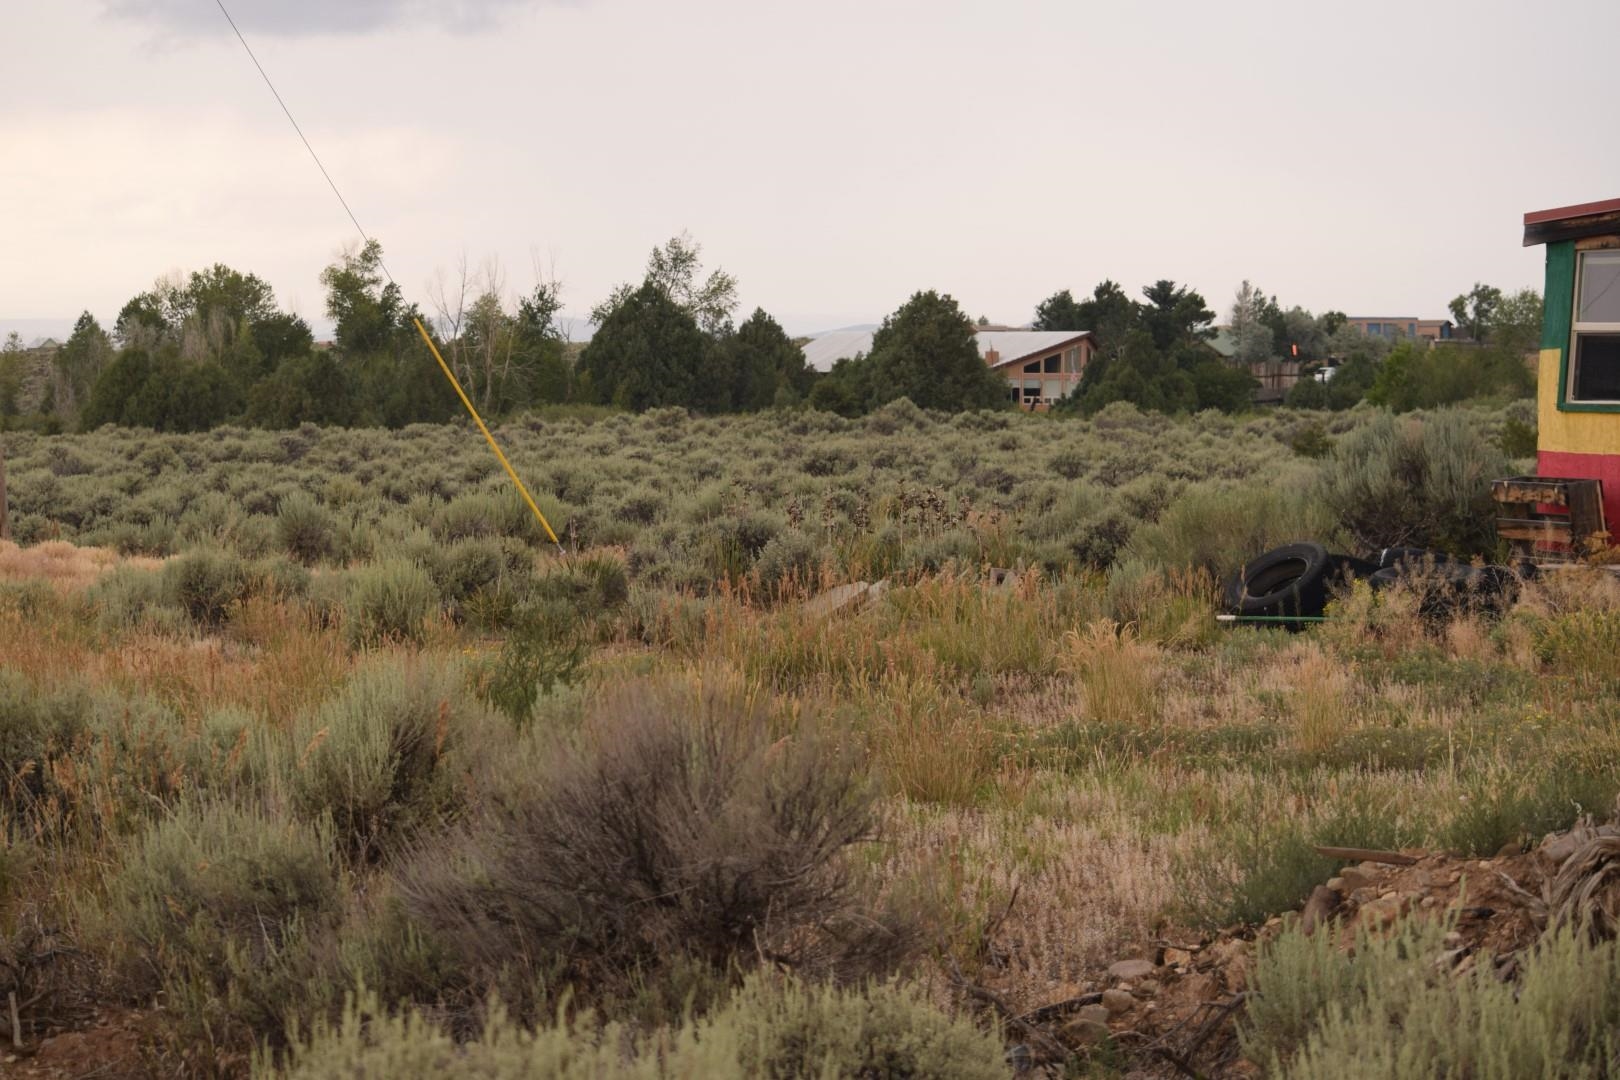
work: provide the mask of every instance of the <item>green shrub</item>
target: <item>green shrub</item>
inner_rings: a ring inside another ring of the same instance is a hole
[[[1420,416],[1379,415],[1368,425],[1341,438],[1321,469],[1315,493],[1346,533],[1366,551],[1395,546],[1433,547],[1459,554],[1494,555],[1496,506],[1491,495],[1491,480],[1509,475],[1508,459],[1481,433],[1469,413],[1451,408]]]
[[[772,538],[761,551],[753,570],[764,594],[771,597],[780,597],[815,589],[818,584],[819,559],[816,546],[808,537],[796,530],[789,530]]]
[[[294,726],[289,768],[293,805],[307,820],[330,819],[338,845],[356,860],[376,860],[417,829],[438,823],[460,803],[464,795],[454,778],[452,760],[478,733],[478,711],[463,688],[458,666],[379,658],[359,668],[332,699]]]
[[[1146,564],[1166,570],[1203,570],[1220,582],[1235,573],[1244,563],[1268,549],[1297,540],[1329,540],[1332,525],[1308,496],[1312,476],[1305,466],[1299,466],[1274,483],[1263,486],[1212,484],[1189,487],[1164,511],[1157,521],[1134,530],[1126,546],[1126,553]]]
[[[306,493],[298,490],[281,499],[276,512],[277,537],[282,548],[293,557],[306,565],[312,565],[331,557],[337,545],[337,529],[335,517]]]
[[[398,640],[418,640],[423,632],[425,622],[438,607],[438,599],[431,579],[425,571],[414,563],[392,560],[362,567],[352,572],[348,582],[347,629],[352,645],[369,645]]]
[[[184,808],[152,827],[129,848],[110,877],[100,920],[108,951],[130,991],[144,998],[163,992],[166,1018],[176,1027],[176,1040],[197,1057],[211,1047],[216,1057],[239,1054],[262,1040],[281,1042],[289,1020],[328,1008],[330,991],[320,971],[321,942],[338,910],[338,881],[327,841],[314,827],[218,803],[199,803]]]
[[[1240,1036],[1245,1054],[1278,1077],[1346,1077],[1355,1080],[1403,1080],[1408,1077],[1466,1076],[1480,1080],[1608,1075],[1615,1049],[1612,1032],[1620,1021],[1620,946],[1611,940],[1593,946],[1582,929],[1565,927],[1548,935],[1534,948],[1520,953],[1518,979],[1504,982],[1488,954],[1474,955],[1471,970],[1455,976],[1446,971],[1458,958],[1445,955],[1443,922],[1413,919],[1392,935],[1360,934],[1353,955],[1336,947],[1336,934],[1305,937],[1297,927],[1280,936],[1259,958]]]
[[[91,707],[89,695],[83,686],[73,683],[49,690],[38,689],[20,674],[0,668],[0,798],[11,815],[23,815],[35,809],[35,803],[56,788],[48,765],[56,756],[67,751],[87,728]]]
[[[586,630],[576,610],[564,602],[545,598],[517,606],[505,621],[506,637],[498,654],[487,666],[478,684],[484,700],[520,726],[527,724],[540,697],[556,687],[574,682],[585,657]]]
[[[351,1000],[339,1025],[317,1024],[310,1038],[298,1041],[285,1074],[288,1080],[324,1080],[368,1076],[421,1080],[453,1074],[504,1080],[667,1080],[677,1077],[701,1077],[716,1080],[910,1080],[1001,1080],[1008,1074],[1000,1038],[937,1009],[918,988],[888,982],[841,990],[755,975],[721,1010],[637,1040],[617,1025],[599,1026],[589,1014],[573,1022],[563,1018],[530,1031],[516,1026],[503,1010],[495,1010],[479,1038],[459,1046],[449,1034],[410,1009],[390,1013],[374,993]],[[272,1075],[271,1063],[261,1057],[256,1072]]]
[[[85,594],[85,601],[98,627],[105,632],[114,633],[130,629],[149,622],[168,627],[184,626],[186,616],[176,608],[169,606],[163,575],[159,572],[128,567],[118,567],[97,581]]]
[[[231,607],[247,597],[252,581],[247,566],[240,557],[230,552],[212,549],[200,549],[170,560],[163,568],[162,577],[165,598],[183,610],[192,621],[202,627],[213,628],[223,623]]]

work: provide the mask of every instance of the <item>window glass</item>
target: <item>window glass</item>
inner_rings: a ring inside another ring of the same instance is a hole
[[[1583,252],[1581,260],[1580,293],[1576,316],[1576,323],[1620,323],[1620,251]]]
[[[1586,333],[1578,336],[1575,343],[1575,356],[1572,400],[1612,402],[1620,401],[1620,334],[1596,334]]]
[[[1029,374],[1036,374],[1040,373],[1040,363],[1036,361],[1025,364],[1023,368],[1024,373]]]
[[[1045,380],[1043,396],[1048,399],[1054,400],[1062,396],[1062,380],[1053,379]]]

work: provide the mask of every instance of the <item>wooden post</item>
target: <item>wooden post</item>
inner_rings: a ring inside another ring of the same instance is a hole
[[[0,540],[10,540],[10,532],[8,510],[4,444],[3,437],[0,437]]]

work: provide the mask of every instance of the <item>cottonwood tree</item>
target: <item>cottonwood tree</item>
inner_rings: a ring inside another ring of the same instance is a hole
[[[1264,293],[1245,279],[1237,290],[1229,317],[1229,323],[1235,346],[1235,358],[1239,363],[1248,364],[1269,360],[1276,355],[1276,334],[1266,320],[1268,300]]]
[[[729,328],[731,317],[737,303],[735,278],[718,267],[702,279],[701,246],[684,232],[651,252],[642,283],[660,290],[692,318],[705,333],[720,334]],[[592,311],[591,320],[600,326],[617,306],[637,291],[637,287],[626,284],[619,287]]]

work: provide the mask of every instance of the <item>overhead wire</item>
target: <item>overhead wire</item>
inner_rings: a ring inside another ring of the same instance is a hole
[[[420,318],[413,316],[411,321],[496,457],[552,543],[562,552],[567,553],[560,540],[519,475],[508,459],[440,351]],[[358,233],[368,246],[372,244],[372,238],[362,225],[246,39],[223,0],[214,0],[217,6],[324,178]],[[379,254],[378,265],[391,285],[398,286]]]

